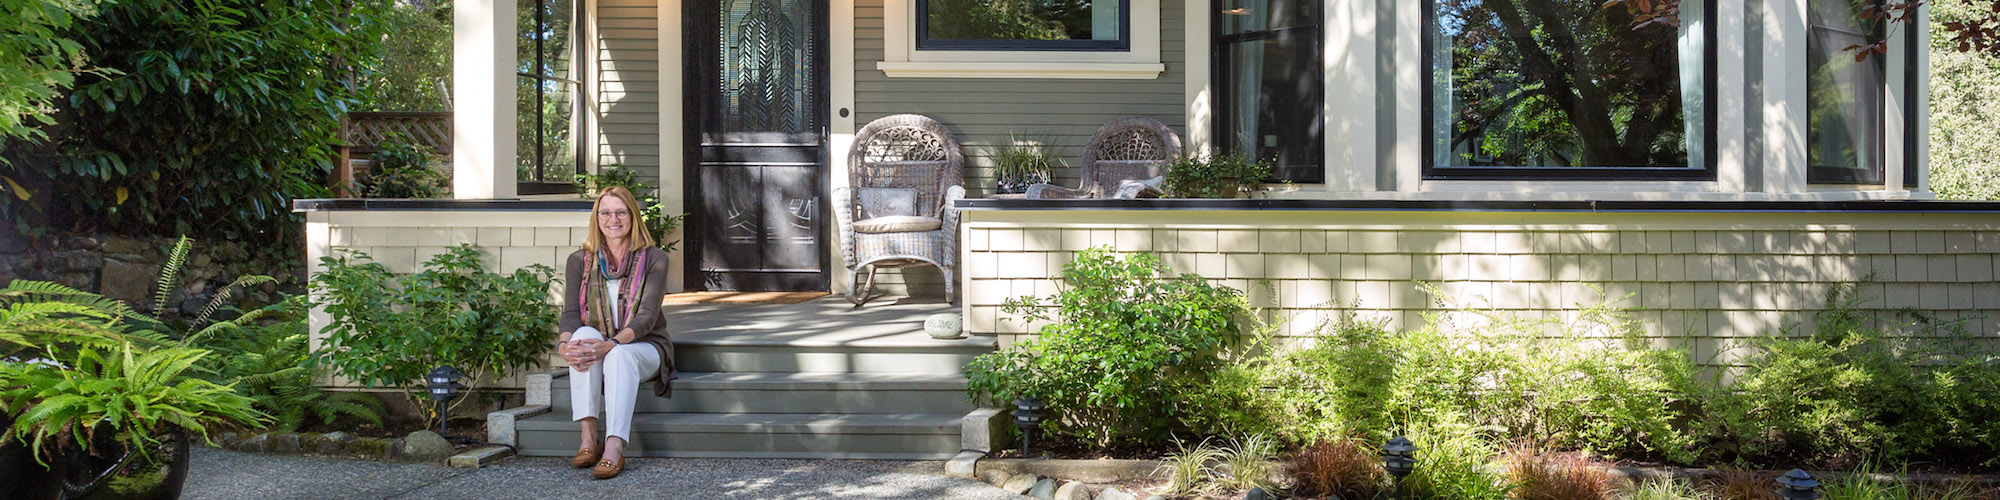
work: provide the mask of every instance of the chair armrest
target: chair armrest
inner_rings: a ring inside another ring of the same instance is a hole
[[[947,188],[941,228],[944,232],[947,251],[943,255],[945,267],[949,267],[955,265],[958,246],[957,236],[959,219],[959,211],[955,206],[955,202],[965,197],[966,191],[962,186],[954,185]]]
[[[853,191],[846,187],[834,189],[834,209],[837,225],[836,233],[842,250],[842,254],[846,268],[851,269],[855,268],[856,260],[852,225],[853,211]]]

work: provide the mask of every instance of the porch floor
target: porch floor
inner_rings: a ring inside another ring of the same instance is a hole
[[[889,347],[915,344],[933,347],[945,341],[933,339],[923,332],[923,321],[933,314],[960,312],[958,307],[947,303],[876,300],[858,309],[841,296],[828,296],[795,304],[670,304],[663,306],[675,344],[696,345],[786,345],[808,347],[858,346]]]

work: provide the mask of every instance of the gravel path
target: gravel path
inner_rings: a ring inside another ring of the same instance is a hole
[[[383,498],[442,499],[662,498],[713,499],[1021,499],[977,480],[944,476],[942,462],[812,460],[632,459],[621,476],[610,480],[592,481],[587,470],[569,468],[565,458],[511,458],[481,469],[456,469],[430,464],[404,464],[240,453],[209,448],[196,448],[184,499],[296,498],[378,499]]]

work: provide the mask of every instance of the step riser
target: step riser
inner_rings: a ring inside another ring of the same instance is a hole
[[[928,351],[894,350],[873,351],[850,349],[810,350],[794,347],[727,346],[677,346],[675,356],[678,370],[685,372],[766,372],[944,374],[963,374],[965,365],[985,351],[932,350]]]
[[[960,449],[960,435],[956,432],[949,434],[865,434],[655,432],[634,429],[627,456],[651,457],[800,458],[868,458],[943,459],[953,457]],[[578,443],[578,431],[570,430],[523,430],[520,434],[520,450],[524,456],[573,457]]]
[[[671,399],[654,397],[649,389],[642,389],[634,410],[638,413],[829,413],[852,414],[964,414],[975,408],[963,391],[869,391],[865,390],[813,391],[709,390],[676,388]],[[551,395],[552,413],[568,414],[572,407],[567,384],[557,383]]]

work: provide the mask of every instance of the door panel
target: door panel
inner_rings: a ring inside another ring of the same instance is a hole
[[[708,0],[683,3],[687,24],[687,117],[689,194],[696,211],[690,224],[697,227],[688,285],[692,289],[760,291],[816,291],[828,289],[826,178],[825,30],[826,8],[824,0]]]

